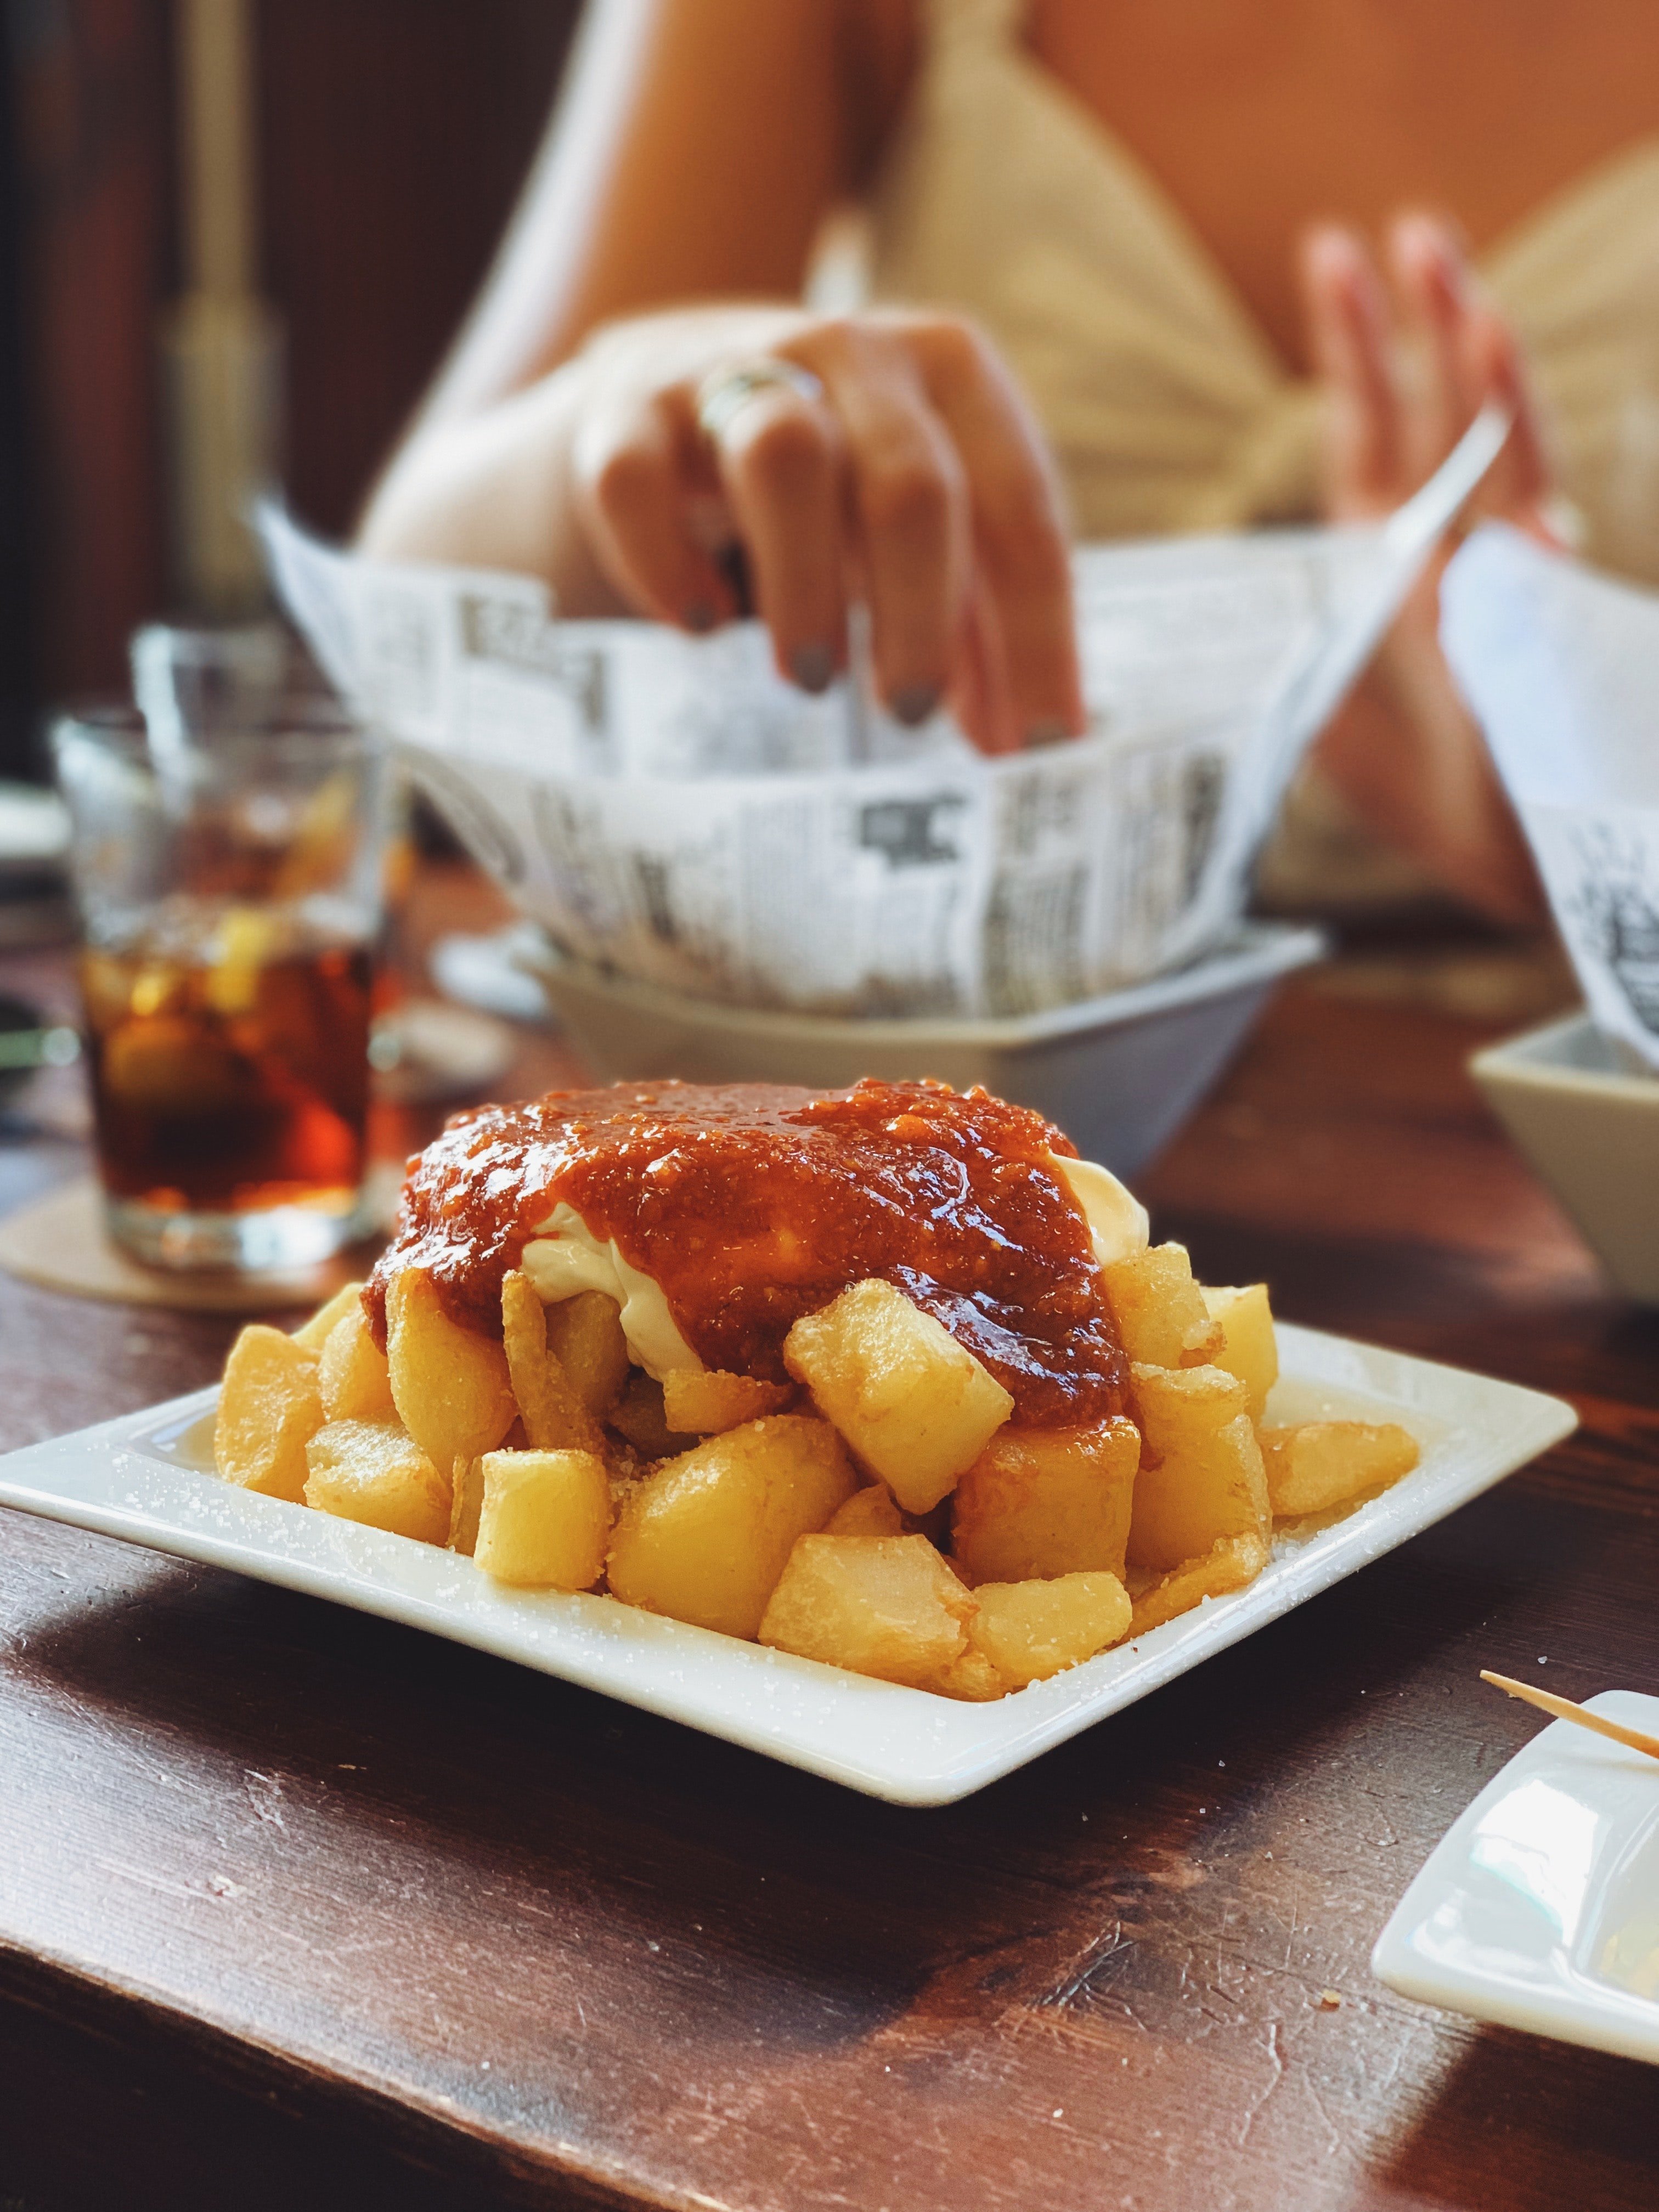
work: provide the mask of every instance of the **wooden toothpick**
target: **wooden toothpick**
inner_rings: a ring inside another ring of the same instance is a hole
[[[1488,1670],[1481,1670],[1480,1679],[1501,1690],[1550,1714],[1659,1759],[1659,1739],[1591,1713],[1577,1703]]]

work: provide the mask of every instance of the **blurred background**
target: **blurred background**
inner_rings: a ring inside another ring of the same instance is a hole
[[[269,608],[257,546],[237,517],[261,489],[279,489],[299,520],[327,538],[349,538],[374,480],[480,289],[543,136],[582,9],[581,0],[0,0],[0,799],[21,829],[9,878],[0,869],[0,947],[16,947],[15,1022],[72,1050],[73,995],[62,953],[74,929],[49,803],[16,783],[46,781],[41,726],[49,708],[129,689],[129,641],[147,623],[234,626]],[[871,1040],[855,1030],[833,1046],[848,1063],[805,1063],[786,1024],[768,1064],[743,1023],[718,1067],[698,1054],[728,1048],[718,1023],[674,1030],[654,998],[620,1025],[606,969],[581,1012],[580,980],[419,806],[400,806],[385,877],[390,917],[374,996],[376,1097],[398,1114],[605,1074],[762,1075],[832,1084],[872,1066]],[[1493,1024],[1540,1018],[1571,1002],[1572,987],[1553,939],[1533,929],[1508,936],[1333,812],[1308,842],[1321,870],[1269,877],[1249,926],[1264,966],[1242,979],[1222,960],[1157,1052],[1128,1014],[1100,1022],[1127,1073],[1090,1062],[1089,1097],[1145,1103],[1161,1143],[1235,1050],[1279,975],[1320,950],[1291,916],[1335,924],[1344,957],[1305,988],[1421,1001]],[[1577,375],[1577,346],[1638,368],[1635,422],[1653,447],[1643,290],[1627,315],[1620,255],[1602,283],[1607,331],[1632,324],[1638,339],[1620,353],[1572,289],[1555,352]],[[1186,374],[1177,284],[1170,367],[1152,343],[1146,408],[1103,410],[1096,460],[1133,444]],[[1311,442],[1316,393],[1277,366],[1258,376],[1247,343],[1242,405]],[[1613,447],[1646,527],[1649,486],[1600,369],[1586,379],[1587,451]],[[66,1077],[33,1088],[31,1124],[81,1140],[85,1109]],[[400,1161],[416,1137],[403,1120],[374,1138],[375,1157]],[[1228,397],[1199,440],[1233,438]],[[1530,146],[1497,100],[1498,143]],[[1118,1156],[1126,1169],[1155,1149],[1146,1130]],[[694,111],[726,131],[732,107],[718,99]],[[1011,1069],[996,1085],[1040,1105]],[[973,1080],[945,1066],[930,1042],[927,1071]],[[1243,486],[1237,520],[1283,519],[1250,507]],[[1093,374],[1088,319],[1077,356]],[[901,1036],[905,1073],[924,1046]]]
[[[577,0],[8,0],[0,16],[0,778],[45,776],[36,727],[44,704],[125,686],[128,635],[158,614],[235,617],[259,602],[248,548],[207,523],[226,477],[276,476],[300,517],[328,534],[343,533],[478,286],[543,130],[580,3]]]

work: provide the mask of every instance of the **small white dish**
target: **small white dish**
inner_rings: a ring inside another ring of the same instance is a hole
[[[368,1054],[375,1073],[375,1096],[381,1101],[399,1106],[453,1102],[491,1094],[506,1077],[518,1046],[512,1032],[494,1015],[434,998],[410,998],[389,1008],[375,1023]]]
[[[739,1007],[696,999],[585,966],[550,951],[532,969],[587,1060],[604,1079],[644,1080],[669,1075],[708,1084],[752,1079],[836,1089],[870,1074],[887,1080],[935,1076],[961,1090],[980,1082],[996,1095],[1036,1109],[1067,1132],[1082,1155],[1132,1176],[1178,1127],[1218,1076],[1280,979],[1322,956],[1326,941],[1316,928],[1254,921],[1208,957],[1129,988],[1030,1015],[1005,1018],[844,1018]]]
[[[57,793],[14,782],[0,782],[0,892],[11,892],[20,887],[60,884],[65,870],[70,839],[68,811]]]
[[[1411,1886],[1374,1948],[1371,1970],[1401,1995],[1480,2020],[1659,2063],[1659,1761],[1559,1720],[1549,1724],[1509,1763],[1453,1826]],[[1588,1711],[1648,1733],[1659,1733],[1659,1698],[1615,1690],[1587,1700]]]
[[[525,918],[484,934],[455,932],[438,938],[428,951],[428,967],[433,983],[447,1000],[516,1023],[546,1024],[550,1017],[546,995],[534,971],[546,956],[546,937],[537,923]]]
[[[1565,1208],[1618,1286],[1636,1301],[1659,1305],[1659,1076],[1637,1071],[1585,1012],[1504,1041],[1473,1057],[1470,1071],[1519,1149]]]
[[[1577,1417],[1565,1402],[1512,1385],[1291,1326],[1280,1326],[1283,1376],[1268,1409],[1275,1421],[1349,1415],[1405,1422],[1423,1445],[1420,1466],[1391,1490],[1328,1526],[1279,1534],[1269,1565],[1255,1582],[1060,1675],[989,1705],[970,1705],[877,1681],[633,1609],[608,1597],[508,1589],[492,1583],[464,1557],[229,1486],[210,1472],[211,1390],[0,1458],[0,1503],[227,1569],[430,1631],[605,1693],[891,1802],[936,1806],[962,1798],[1156,1689],[1431,1525],[1571,1431]]]

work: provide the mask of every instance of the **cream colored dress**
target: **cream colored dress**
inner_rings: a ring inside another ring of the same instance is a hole
[[[1214,529],[1312,515],[1316,504],[1316,399],[1311,386],[1289,374],[1220,267],[1158,181],[1020,41],[1022,0],[926,0],[927,42],[917,84],[869,210],[869,287],[873,297],[947,304],[981,320],[1021,379],[1051,437],[1084,538]],[[1479,258],[1482,277],[1526,344],[1551,434],[1562,489],[1583,516],[1589,556],[1659,581],[1659,142],[1648,141],[1613,159],[1549,202]]]

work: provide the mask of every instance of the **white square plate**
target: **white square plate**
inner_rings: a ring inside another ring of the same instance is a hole
[[[1659,1761],[1562,1721],[1554,1721],[1509,1763],[1455,1824],[1416,1878],[1376,1945],[1371,1968],[1387,1985],[1415,2000],[1543,2035],[1659,2063]],[[1588,1700],[1589,1711],[1649,1734],[1659,1734],[1659,1698],[1616,1690]]]
[[[1347,1415],[1401,1420],[1420,1438],[1421,1465],[1393,1489],[1329,1526],[1279,1535],[1269,1565],[1257,1581],[1066,1673],[990,1705],[970,1705],[870,1680],[629,1608],[607,1597],[514,1590],[497,1586],[459,1556],[227,1486],[211,1474],[208,1442],[214,1393],[204,1392],[0,1458],[0,1503],[254,1577],[438,1633],[590,1687],[890,1802],[922,1805],[955,1802],[1140,1698],[1430,1526],[1570,1432],[1577,1419],[1565,1403],[1518,1387],[1285,1325],[1279,1331],[1284,1375],[1268,1411],[1276,1420]]]

